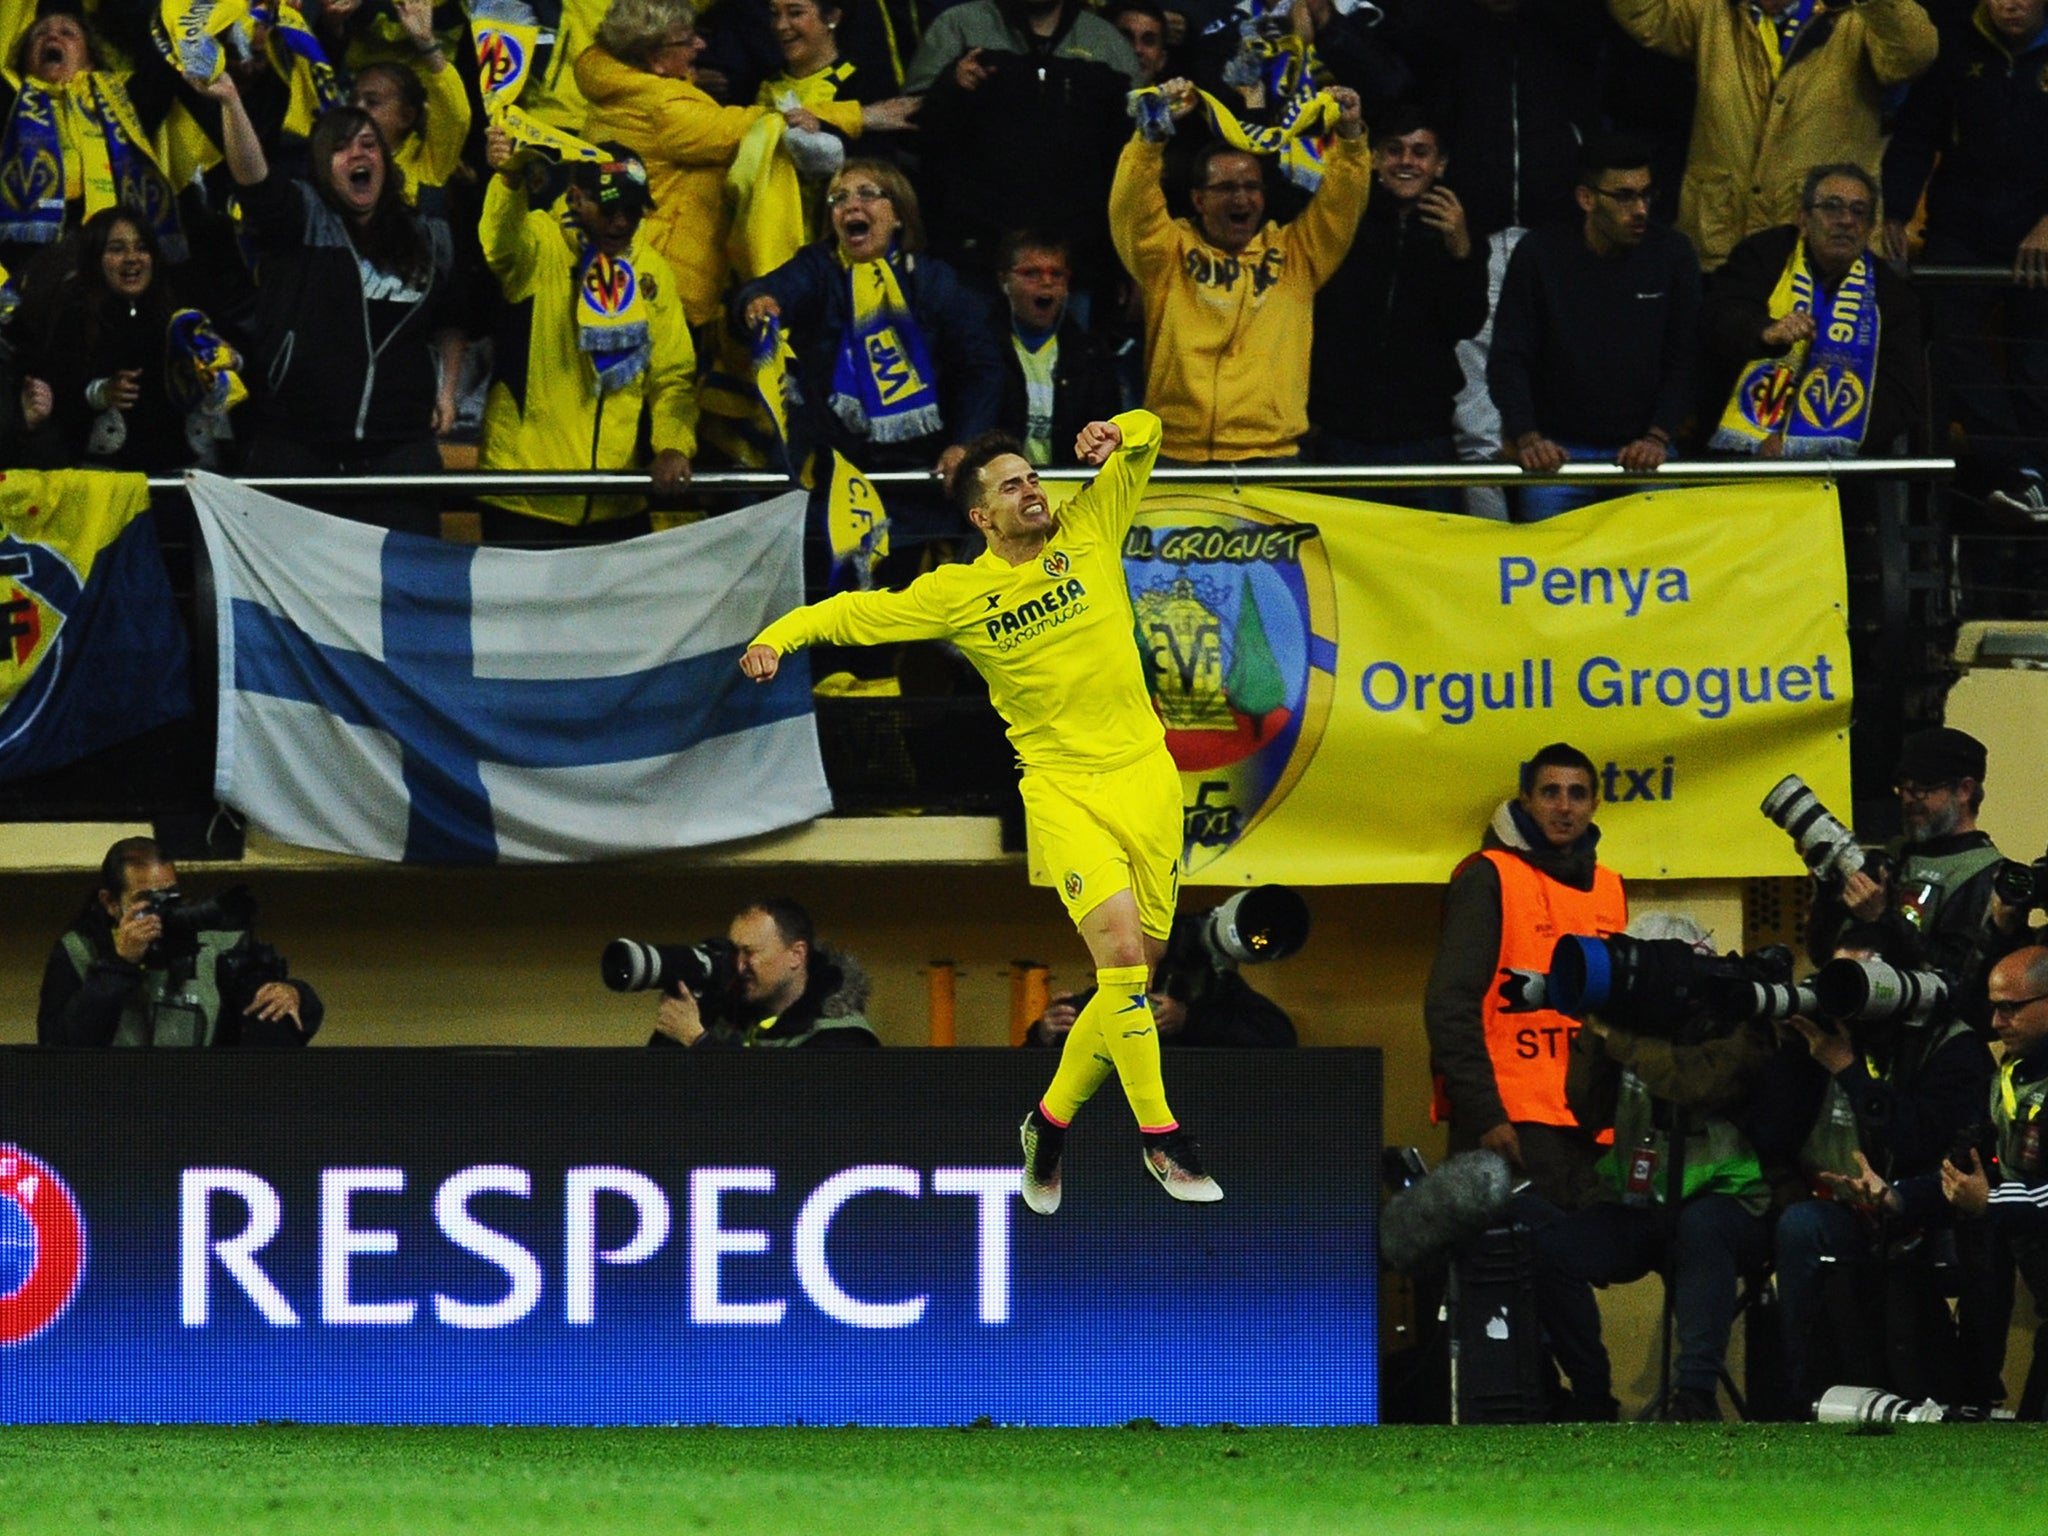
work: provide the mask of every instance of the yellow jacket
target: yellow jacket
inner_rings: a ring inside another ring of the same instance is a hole
[[[494,470],[627,470],[638,466],[636,446],[643,403],[650,412],[653,450],[696,451],[695,354],[671,267],[649,243],[644,223],[628,252],[648,318],[652,350],[647,368],[632,385],[599,399],[592,362],[579,350],[574,301],[582,238],[569,217],[530,209],[523,189],[491,176],[479,232],[484,254],[512,309],[499,337],[499,368],[488,394],[482,428],[479,467]],[[493,504],[565,524],[632,516],[644,504],[638,496],[491,497]]]
[[[407,61],[422,84],[427,98],[423,127],[393,149],[393,162],[404,175],[407,195],[415,200],[420,188],[445,186],[460,168],[472,121],[472,109],[460,72],[449,62],[438,71]]]
[[[1887,88],[1911,79],[1931,65],[1938,51],[1938,32],[1917,0],[1823,0],[1797,39],[1788,66],[1774,79],[1768,52],[1743,0],[1608,0],[1613,16],[1638,42],[1656,51],[1693,60],[1699,82],[1692,135],[1679,207],[1678,228],[1693,241],[1703,268],[1717,268],[1740,240],[1767,228],[1798,221],[1802,178],[1816,164],[1853,161],[1876,177],[1884,149],[1879,130],[1880,104]]]
[[[580,132],[591,142],[617,141],[636,151],[646,163],[655,208],[646,216],[640,237],[660,250],[674,270],[690,325],[698,327],[718,317],[727,275],[727,238],[730,216],[725,199],[725,175],[747,130],[770,109],[760,106],[722,106],[693,83],[659,76],[625,64],[595,45],[575,63],[576,80],[592,109]],[[856,102],[822,102],[813,109],[821,120],[851,136],[860,132],[861,106]]]
[[[1306,428],[1314,294],[1344,261],[1368,197],[1371,161],[1366,138],[1333,139],[1320,189],[1300,216],[1285,226],[1270,221],[1236,257],[1209,244],[1189,220],[1170,218],[1160,180],[1163,147],[1134,138],[1121,153],[1108,210],[1115,248],[1144,295],[1147,348],[1145,406],[1163,422],[1163,454],[1194,462],[1229,461],[1291,455]]]

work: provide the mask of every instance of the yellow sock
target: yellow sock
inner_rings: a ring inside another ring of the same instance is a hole
[[[1146,993],[1151,970],[1142,965],[1097,970],[1098,991],[1087,1011],[1103,1008],[1098,1026],[1141,1132],[1159,1132],[1174,1129],[1177,1123],[1167,1103],[1161,1070],[1159,1036]]]
[[[1102,1086],[1115,1065],[1104,1044],[1101,1025],[1103,1013],[1098,1007],[1103,995],[1100,989],[1077,1017],[1066,1038],[1057,1071],[1040,1104],[1041,1113],[1060,1127],[1069,1123],[1082,1105]]]

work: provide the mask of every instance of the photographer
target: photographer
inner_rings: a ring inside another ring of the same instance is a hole
[[[1808,927],[1808,949],[1817,964],[1837,947],[1843,930],[1853,923],[1877,926],[1888,961],[1904,969],[1933,969],[1968,978],[1984,931],[1994,872],[2003,859],[1987,834],[1976,829],[1986,770],[1986,748],[1965,732],[1944,727],[1918,732],[1904,742],[1893,777],[1901,804],[1902,839],[1888,848],[1890,870],[1853,872],[1836,888],[1825,886],[1817,893]],[[1978,986],[1958,1004],[1962,1016],[1984,1034],[1990,1019]]]
[[[113,844],[102,863],[98,887],[71,927],[54,946],[44,971],[38,1013],[38,1043],[66,1047],[200,1046],[262,1048],[303,1046],[321,1026],[325,1006],[304,980],[286,980],[283,958],[254,938],[246,892],[185,909],[177,872],[154,839],[135,836]]]
[[[2015,1269],[2026,1281],[2038,1314],[2048,1302],[2048,1151],[2042,1136],[2048,1124],[2048,947],[2033,945],[2011,954],[1992,968],[1988,982],[1993,1030],[2004,1054],[1989,1095],[1989,1162],[1974,1145],[1961,1157],[1954,1148],[1938,1170],[1891,1185],[1867,1166],[1851,1187],[1855,1198],[1908,1224],[1939,1224],[1952,1216],[1972,1225],[1958,1230],[1959,1241],[1984,1234],[1979,1270],[1969,1275],[1958,1301],[1958,1333],[1968,1373],[1962,1401],[1987,1407],[2003,1398],[2002,1369],[2015,1294]],[[2035,1338],[2034,1361],[2020,1399],[2018,1418],[2042,1420],[2048,1389],[2048,1323]],[[1963,1241],[1966,1257],[1976,1245]]]
[[[744,908],[730,923],[731,977],[724,985],[716,974],[702,999],[685,986],[670,987],[660,1003],[650,1046],[698,1048],[864,1049],[881,1045],[864,1015],[869,990],[866,976],[854,959],[817,942],[809,914],[788,897],[771,897]]]
[[[1152,991],[1149,995],[1162,1046],[1229,1049],[1292,1048],[1298,1043],[1291,1018],[1277,1004],[1252,988],[1236,970],[1213,972],[1193,998],[1175,994],[1186,989]],[[1054,997],[1026,1034],[1024,1044],[1035,1047],[1061,1047],[1078,1014],[1095,992],[1093,987],[1083,992]],[[1191,919],[1175,918],[1176,937],[1181,924]]]
[[[1760,1096],[1754,1135],[1767,1156],[1774,1147],[1792,1153],[1816,1197],[1794,1203],[1780,1218],[1775,1243],[1785,1376],[1795,1404],[1809,1401],[1824,1384],[1807,1378],[1817,1329],[1824,1323],[1853,1345],[1865,1334],[1847,1302],[1826,1293],[1823,1264],[1863,1264],[1896,1252],[1894,1241],[1908,1235],[1905,1226],[1865,1207],[1857,1185],[1872,1174],[1891,1182],[1936,1172],[1960,1134],[1980,1119],[1991,1079],[1991,1062],[1983,1042],[1945,1001],[1905,1017],[1819,1021],[1796,1016],[1787,1025],[1805,1045],[1805,1059],[1780,1054]],[[1901,966],[1891,926],[1854,925],[1842,933],[1833,958]]]
[[[1667,1269],[1678,1341],[1676,1372],[1661,1416],[1676,1421],[1719,1420],[1718,1387],[1743,1274],[1760,1269],[1769,1257],[1771,1192],[1755,1149],[1732,1118],[1745,1109],[1777,1043],[1770,1023],[1752,1018],[1725,1027],[1696,1005],[1657,1031],[1629,1030],[1589,1017],[1572,1043],[1566,1082],[1567,1101],[1585,1131],[1613,1130],[1613,1144],[1599,1162],[1605,1198],[1534,1232],[1538,1308],[1556,1360],[1573,1388],[1564,1412],[1573,1420],[1612,1420],[1617,1413],[1593,1286],[1636,1280],[1656,1269]],[[1708,955],[1707,934],[1687,917],[1648,914],[1630,925],[1629,935],[1646,940],[1681,939]],[[1683,1126],[1681,1203],[1671,1211],[1675,1128]]]

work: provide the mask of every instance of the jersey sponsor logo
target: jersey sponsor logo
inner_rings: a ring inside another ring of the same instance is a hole
[[[1183,870],[1192,875],[1214,862],[1283,802],[1319,748],[1335,694],[1336,596],[1327,553],[1317,528],[1217,498],[1162,489],[1148,495],[1124,541],[1123,556],[1146,681],[1183,782]]]
[[[985,616],[982,620],[987,637],[1001,651],[1007,651],[1086,611],[1086,588],[1079,579],[1070,577],[1044,592]]]
[[[75,1297],[83,1274],[86,1248],[85,1224],[75,1197],[54,1170],[31,1154],[12,1144],[0,1144],[0,1347],[27,1342],[57,1322]]]

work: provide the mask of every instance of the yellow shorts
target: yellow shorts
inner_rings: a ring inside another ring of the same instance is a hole
[[[1136,898],[1142,931],[1162,941],[1168,936],[1175,908],[1183,828],[1182,791],[1178,769],[1163,745],[1154,753],[1121,769],[1096,773],[1032,769],[1022,776],[1020,787],[1030,839],[1053,879],[1072,919],[1077,923],[1105,899],[1127,888]]]

